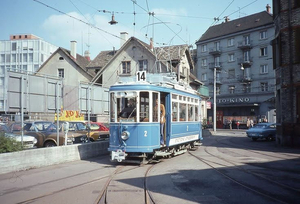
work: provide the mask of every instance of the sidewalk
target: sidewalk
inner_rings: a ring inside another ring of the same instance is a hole
[[[237,134],[242,135],[246,135],[246,130],[248,129],[231,129],[233,130],[227,129],[216,129],[216,132],[214,132],[212,128],[208,128],[210,129],[203,129],[203,131],[202,131],[204,138],[205,136],[218,135],[235,135]]]

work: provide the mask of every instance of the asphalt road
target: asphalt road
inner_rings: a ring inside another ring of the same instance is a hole
[[[300,150],[296,149],[279,147],[273,142],[259,140],[255,142],[246,137],[244,130],[219,130],[212,135],[205,135],[202,145],[196,150],[168,159],[164,159],[157,164],[141,166],[136,165],[112,164],[109,160],[109,155],[82,161],[73,162],[24,171],[0,175],[0,204],[21,203],[98,203],[100,197],[106,188],[107,203],[145,203],[144,197],[144,187],[148,190],[153,202],[161,204],[204,203],[211,204],[218,203],[253,203],[257,204],[274,203],[299,203],[300,193]]]

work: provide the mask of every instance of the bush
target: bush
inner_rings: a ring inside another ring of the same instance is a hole
[[[5,136],[4,133],[0,133],[0,153],[4,153],[18,151],[24,150],[23,149],[21,142],[18,142],[12,138],[8,137]]]

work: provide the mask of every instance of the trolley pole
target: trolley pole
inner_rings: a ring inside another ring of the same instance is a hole
[[[213,121],[214,119],[213,126],[213,131],[216,132],[216,121],[217,123],[216,116],[216,66],[214,69],[214,83],[213,87],[214,85],[213,89],[214,87],[213,96]]]

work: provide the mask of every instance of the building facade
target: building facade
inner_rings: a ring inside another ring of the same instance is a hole
[[[286,146],[300,146],[300,0],[273,0],[273,8],[275,28],[275,38],[272,44],[273,46],[274,68],[276,72],[276,93],[277,127],[276,140],[278,144]]]
[[[214,95],[216,98],[216,128],[226,128],[231,119],[234,128],[237,121],[245,127],[248,118],[252,119],[255,123],[267,120],[271,122],[276,122],[275,99],[275,73],[273,69],[272,52],[272,47],[270,43],[274,38],[274,27],[272,15],[270,13],[270,8],[267,4],[267,11],[265,11],[231,21],[227,17],[225,22],[211,27],[206,31],[196,43],[197,47],[197,77],[209,87],[211,105],[214,104]],[[208,120],[211,124],[214,121],[213,116],[213,105],[208,111]],[[214,93],[214,87],[216,92]]]
[[[18,72],[31,73],[37,71],[38,69],[50,56],[57,48],[57,47],[32,34],[24,34],[20,35],[11,35],[9,40],[1,40],[0,43],[0,112],[5,114],[8,110],[7,98],[8,82],[7,71],[14,71]]]

